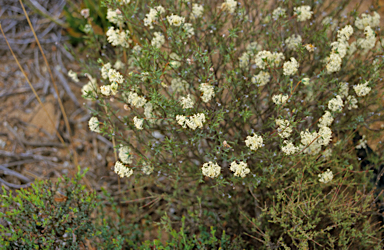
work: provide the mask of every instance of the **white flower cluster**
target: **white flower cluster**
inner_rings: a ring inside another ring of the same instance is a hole
[[[262,69],[265,69],[267,66],[268,65],[271,67],[275,67],[279,65],[281,61],[285,59],[283,53],[274,52],[272,53],[269,51],[264,50],[264,51],[259,51],[255,58],[255,62],[258,67]]]
[[[285,103],[288,100],[289,96],[287,95],[278,94],[280,95],[275,95],[272,97],[272,101],[277,105],[281,105]]]
[[[126,146],[120,145],[119,152],[119,157],[122,162],[126,164],[132,164],[132,155],[130,153],[131,151],[129,147],[130,146]]]
[[[286,145],[282,147],[282,151],[287,155],[291,155],[296,153],[299,149],[298,147],[294,146],[294,144],[290,141],[285,140],[283,143]]]
[[[124,81],[124,77],[120,74],[122,73],[120,73],[114,69],[109,69],[108,72],[108,76],[109,80],[111,83],[115,83],[122,84]]]
[[[119,45],[125,48],[128,48],[130,43],[133,41],[129,38],[129,30],[121,31],[120,32],[117,28],[115,31],[114,27],[110,27],[106,33],[107,37],[107,41],[113,45],[113,46],[117,46]]]
[[[333,174],[331,170],[329,169],[326,170],[328,171],[318,175],[319,178],[320,176],[319,182],[326,183],[330,182],[330,180],[331,182],[333,178]]]
[[[125,177],[129,177],[133,174],[133,170],[131,169],[130,169],[124,165],[119,161],[118,160],[115,164],[114,168],[114,172],[120,176],[121,178]]]
[[[271,77],[269,73],[270,72],[264,71],[260,71],[259,74],[253,76],[251,80],[253,84],[258,84],[258,86],[264,86],[270,81]]]
[[[339,95],[343,98],[347,97],[348,96],[349,88],[348,83],[344,82],[340,82],[342,83],[339,83],[339,87],[340,87],[339,91]]]
[[[164,35],[160,32],[154,32],[154,37],[151,42],[151,45],[157,48],[161,48],[164,43],[165,43],[165,39]]]
[[[100,90],[102,94],[106,96],[110,96],[111,94],[116,96],[118,87],[117,83],[113,83],[110,85],[104,85],[100,87]]]
[[[205,8],[201,5],[194,3],[192,6],[192,8],[191,19],[194,20],[202,16],[204,9]]]
[[[152,173],[154,169],[155,168],[151,165],[147,163],[144,163],[142,167],[142,171],[145,175],[149,175],[152,174]]]
[[[182,92],[183,92],[187,90],[189,86],[188,82],[180,78],[176,78],[171,80],[171,85],[172,91],[177,92],[175,93]]]
[[[376,41],[375,33],[370,26],[366,26],[364,30],[365,38],[359,38],[357,41],[357,45],[363,49],[364,49],[364,54],[368,52],[370,49],[374,48]]]
[[[341,68],[342,58],[344,58],[347,53],[347,51],[349,46],[348,41],[353,33],[353,29],[351,25],[346,25],[344,28],[338,31],[338,40],[335,42],[331,43],[332,49],[330,57],[326,59],[326,63],[327,72],[330,73],[336,72],[340,70]]]
[[[96,95],[97,93],[98,86],[97,84],[97,80],[88,75],[89,79],[90,79],[88,83],[82,87],[81,92],[85,99],[92,100],[91,96],[88,94],[92,94]]]
[[[185,23],[183,26],[183,28],[187,34],[187,37],[190,38],[195,34],[194,32],[194,28],[193,28],[191,23]]]
[[[272,13],[272,18],[276,20],[280,17],[286,17],[286,10],[280,7],[279,7],[275,9],[274,9]]]
[[[71,70],[69,70],[68,75],[74,82],[79,82],[79,80],[77,74],[78,73],[76,73]]]
[[[305,44],[304,46],[307,50],[309,52],[314,52],[315,48],[315,46],[311,44]]]
[[[218,177],[220,175],[221,167],[216,163],[214,163],[211,161],[208,162],[203,164],[202,170],[202,174],[208,177],[213,178]]]
[[[194,104],[194,100],[192,98],[190,94],[188,94],[187,97],[182,97],[180,98],[180,102],[183,108],[183,109],[192,108],[193,108]]]
[[[302,43],[302,37],[299,35],[297,35],[293,34],[292,36],[288,37],[285,41],[286,44],[288,49],[294,50],[298,48],[297,47]]]
[[[140,130],[144,129],[143,128],[143,125],[144,119],[138,118],[136,115],[133,120],[134,122],[135,127]]]
[[[177,123],[183,127],[183,128],[187,128],[187,126],[193,130],[194,130],[198,127],[201,128],[203,127],[203,123],[207,120],[205,120],[205,114],[203,113],[198,113],[200,114],[196,114],[188,118],[188,117],[181,115],[177,115],[176,118]]]
[[[139,108],[145,105],[146,101],[147,100],[143,97],[138,95],[136,92],[130,91],[127,96],[126,101],[130,104],[138,108]]]
[[[247,147],[250,147],[250,149],[255,151],[259,148],[263,146],[263,140],[262,136],[259,136],[255,134],[252,136],[247,136],[245,142]]]
[[[326,111],[323,116],[319,119],[319,123],[318,126],[321,127],[329,127],[332,123],[334,120],[333,116],[332,115],[329,111]]]
[[[346,102],[348,105],[348,110],[356,109],[358,108],[357,104],[358,102],[356,98],[357,97],[352,96],[348,96]]]
[[[124,19],[122,15],[120,10],[118,9],[115,10],[111,9],[108,8],[107,12],[107,16],[106,17],[110,22],[119,26],[120,27],[124,27]]]
[[[214,87],[210,85],[207,83],[202,83],[201,85],[200,83],[199,90],[204,93],[203,94],[201,98],[202,98],[203,102],[207,103],[208,102],[215,96]]]
[[[165,11],[165,10],[162,6],[158,6],[154,8],[151,8],[148,14],[146,14],[146,18],[144,18],[144,25],[150,27],[150,29],[153,29],[153,23],[157,22],[158,16],[164,13]]]
[[[97,117],[91,117],[88,123],[89,127],[91,131],[99,133],[101,132],[100,128],[100,124]]]
[[[312,155],[317,154],[321,151],[321,146],[326,146],[330,143],[332,136],[332,132],[330,128],[326,127],[321,127],[318,132],[309,132],[308,129],[305,132],[303,131],[300,133],[302,146],[301,144],[299,148],[303,149],[303,153],[311,154]]]
[[[185,22],[185,18],[183,17],[181,17],[177,15],[171,14],[171,16],[167,16],[167,19],[170,25],[177,26],[179,26]]]
[[[246,52],[244,52],[240,58],[239,56],[239,64],[240,68],[244,68],[243,69],[248,67],[249,65],[250,55]]]
[[[233,12],[234,14],[237,5],[237,1],[231,0],[225,0],[224,4],[223,2],[221,6],[222,11],[227,11],[232,14]]]
[[[279,136],[284,139],[290,137],[291,134],[293,130],[292,129],[290,126],[290,122],[289,120],[277,119],[275,120],[276,124],[278,127],[277,131],[278,131]]]
[[[237,176],[244,178],[249,172],[250,174],[250,169],[248,167],[247,163],[242,161],[241,161],[238,163],[235,161],[231,163],[230,169],[233,173],[234,171],[234,175]]]
[[[363,134],[362,139],[359,140],[359,143],[356,147],[356,149],[366,149],[367,147],[367,142],[365,134],[364,136]]]
[[[310,78],[303,78],[302,81],[302,83],[306,86],[310,84]]]
[[[310,19],[313,13],[313,11],[311,11],[311,7],[307,5],[306,6],[294,7],[294,12],[296,16],[297,14],[297,19],[302,22]]]
[[[374,12],[373,16],[363,13],[362,16],[362,18],[356,18],[355,22],[355,26],[359,29],[362,30],[366,28],[368,26],[372,27],[376,27],[380,25],[380,15],[376,12]]]
[[[283,74],[287,76],[289,76],[295,74],[298,70],[299,64],[296,60],[295,58],[291,57],[290,60],[292,61],[288,61],[283,64]]]
[[[365,83],[363,84],[359,84],[355,86],[353,86],[353,87],[355,91],[357,96],[361,97],[365,96],[371,91],[371,87],[368,87],[368,85],[369,81],[365,81]]]
[[[328,103],[328,108],[332,111],[337,112],[341,112],[344,106],[343,101],[340,95],[337,95],[335,98],[331,99]]]
[[[171,60],[169,64],[172,68],[176,68],[175,69],[179,67],[180,67],[181,63],[180,62],[181,58],[175,53],[171,53],[170,56],[169,56],[172,61]]]
[[[151,122],[151,121],[150,117],[151,118],[153,117],[152,113],[153,109],[153,104],[149,102],[147,102],[144,106],[144,114],[147,119],[149,119],[148,121]]]

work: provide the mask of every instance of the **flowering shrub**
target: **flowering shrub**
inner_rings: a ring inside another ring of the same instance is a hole
[[[82,92],[89,105],[98,104],[91,111],[90,129],[116,141],[118,156],[114,170],[121,177],[136,181],[153,175],[153,181],[165,177],[168,181],[168,200],[182,200],[185,207],[198,204],[208,213],[188,222],[191,232],[197,232],[199,223],[213,224],[233,235],[240,235],[248,239],[250,245],[267,247],[280,246],[307,249],[345,247],[368,248],[379,247],[378,231],[372,220],[374,194],[363,189],[368,183],[370,172],[360,170],[352,140],[354,132],[362,127],[369,129],[372,122],[380,120],[381,107],[378,89],[383,86],[379,69],[383,67],[381,31],[378,27],[380,16],[374,11],[361,15],[355,11],[345,12],[347,0],[329,6],[320,1],[279,1],[272,5],[267,1],[245,1],[245,5],[233,0],[188,2],[184,1],[130,1],[104,0],[104,4],[108,9],[107,19],[113,24],[106,33],[103,47],[90,33],[87,38],[100,51],[101,55],[89,54],[90,59],[83,69],[90,81],[83,88]]]

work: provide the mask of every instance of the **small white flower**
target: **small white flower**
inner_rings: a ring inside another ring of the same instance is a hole
[[[344,105],[340,95],[337,95],[336,97],[330,100],[328,104],[328,108],[332,111],[337,112],[341,112],[343,107],[344,107]]]
[[[250,174],[250,169],[248,167],[246,162],[241,161],[238,163],[235,161],[231,163],[231,165],[230,169],[233,173],[234,171],[234,175],[237,176],[244,178],[249,172]]]
[[[333,176],[332,170],[331,172],[330,169],[327,169],[327,172],[325,172],[321,174],[318,175],[319,178],[320,176],[319,182],[326,183],[330,182],[331,180],[332,182]]]
[[[129,167],[124,166],[120,161],[117,161],[115,164],[114,168],[114,172],[120,176],[121,178],[125,177],[129,177],[133,174],[133,170],[128,168]]]
[[[340,70],[341,68],[342,59],[339,54],[333,53],[331,53],[330,57],[326,60],[327,62],[326,69],[327,67],[327,72],[330,73],[336,72]]]
[[[311,44],[305,44],[305,48],[306,48],[308,52],[314,52],[315,46]]]
[[[81,90],[82,94],[83,95],[85,99],[92,100],[92,94],[95,95],[97,94],[98,85],[97,84],[97,80],[93,78],[90,76],[88,76],[90,80],[87,84],[83,86]]]
[[[277,20],[280,17],[285,17],[286,15],[286,10],[280,7],[276,8],[272,13],[272,15],[273,19]]]
[[[358,29],[363,30],[366,26],[376,27],[380,25],[380,15],[376,12],[374,12],[373,16],[371,16],[368,14],[364,13],[362,14],[362,18],[356,18],[355,24]]]
[[[362,97],[367,95],[371,90],[371,89],[372,88],[368,87],[368,83],[370,82],[366,81],[365,82],[364,84],[359,84],[353,87],[355,91],[357,96]]]
[[[251,81],[255,84],[258,84],[259,87],[264,86],[270,81],[271,77],[269,73],[270,72],[264,71],[260,71],[259,74],[256,75],[252,77]]]
[[[209,163],[204,163],[202,169],[202,174],[206,176],[211,178],[215,178],[219,176],[220,174],[221,168],[217,163],[213,163],[212,161],[207,162]]]
[[[119,152],[119,157],[122,162],[126,164],[132,164],[132,155],[130,153],[131,151],[129,147],[130,146],[126,146],[120,145]]]
[[[115,10],[111,9],[108,9],[107,11],[107,15],[106,17],[110,22],[122,27],[124,26],[124,19],[121,13],[122,12],[117,9]]]
[[[194,104],[194,100],[192,98],[190,94],[188,94],[187,97],[181,97],[180,99],[180,103],[181,103],[183,108],[185,109],[189,108],[193,108]]]
[[[326,111],[324,115],[319,119],[319,123],[318,126],[321,127],[329,127],[332,123],[334,120],[334,118],[333,118],[331,113],[328,111]]]
[[[275,67],[279,65],[281,61],[285,59],[283,53],[274,52],[272,53],[269,51],[264,50],[257,53],[257,54],[255,57],[255,62],[258,67],[262,69],[264,69],[268,66],[273,67]]]
[[[136,116],[134,118],[134,124],[137,129],[141,130],[143,129],[143,125],[144,119],[141,119]]]
[[[145,175],[149,175],[153,172],[154,168],[153,166],[147,163],[144,163],[142,167],[142,171]]]
[[[348,105],[348,110],[356,109],[358,108],[357,104],[358,102],[356,98],[357,97],[352,96],[348,96],[347,99],[347,101],[346,101]]]
[[[164,35],[160,32],[154,32],[154,37],[151,42],[151,45],[157,48],[161,48],[164,43],[165,43],[165,39]]]
[[[280,94],[279,95],[275,95],[272,97],[272,101],[277,105],[281,105],[285,103],[288,99],[289,98],[288,95],[284,95]]]
[[[71,70],[69,70],[68,75],[74,82],[79,82],[79,80],[77,74],[78,73],[76,73]]]
[[[339,85],[340,89],[339,90],[339,95],[343,98],[348,96],[349,88],[348,83],[344,82],[340,82]]]
[[[84,18],[88,18],[89,17],[89,13],[90,11],[87,7],[86,9],[82,9],[80,13]]]
[[[150,29],[153,29],[153,23],[157,22],[158,16],[164,13],[165,11],[165,10],[162,6],[158,6],[154,8],[151,8],[148,14],[146,14],[146,18],[144,18],[144,25],[150,27]]]
[[[107,96],[111,95],[111,86],[109,85],[104,85],[100,87],[100,90],[103,95]]]
[[[313,11],[311,11],[311,7],[309,6],[301,6],[299,7],[294,7],[294,11],[297,16],[298,21],[300,21],[302,22],[310,19],[313,13]]]
[[[226,2],[222,3],[221,8],[223,11],[227,11],[232,14],[233,13],[234,13],[237,6],[237,1],[231,0],[226,0],[224,1]]]
[[[288,49],[293,50],[297,49],[298,46],[302,43],[302,39],[300,35],[294,34],[292,36],[288,37],[285,41],[286,44]]]
[[[107,63],[103,65],[101,69],[101,75],[103,79],[107,79],[108,77],[108,71],[112,68],[111,63]]]
[[[192,6],[191,20],[192,18],[193,20],[198,18],[202,16],[204,10],[203,6],[195,3]]]
[[[283,74],[287,76],[289,76],[295,74],[298,70],[299,64],[296,60],[295,58],[291,57],[290,60],[292,61],[288,61],[284,63],[283,68]]]
[[[203,102],[207,103],[208,102],[215,96],[214,87],[210,85],[207,83],[202,83],[201,85],[200,83],[199,89],[202,93],[203,91],[203,96],[201,97],[203,101]]]
[[[263,139],[262,137],[255,134],[252,136],[247,136],[246,140],[245,141],[247,147],[250,147],[250,149],[255,151],[259,148],[262,147],[263,143]]]
[[[188,82],[180,78],[176,78],[171,80],[171,87],[172,91],[176,92],[177,93],[183,92],[187,90],[189,86]]]
[[[248,67],[249,65],[249,61],[250,57],[248,53],[246,52],[244,52],[241,56],[240,58],[239,56],[239,64],[240,68],[243,68],[244,69]]]
[[[305,86],[309,85],[310,81],[310,78],[304,78],[303,77],[302,82]]]
[[[363,134],[362,139],[359,140],[359,143],[356,147],[356,149],[366,149],[367,147],[367,142],[365,134],[364,136]]]
[[[282,142],[286,145],[282,147],[282,151],[287,155],[291,155],[296,153],[299,149],[298,147],[295,147],[291,141],[289,141],[285,140],[287,141]]]
[[[167,19],[170,25],[176,26],[180,26],[181,24],[185,22],[185,18],[183,17],[181,17],[177,15],[171,14],[171,16],[167,16]]]
[[[114,82],[120,84],[124,82],[124,78],[119,72],[114,69],[109,69],[108,74],[109,81],[112,83]]]
[[[290,137],[291,134],[293,130],[292,129],[290,126],[290,121],[288,120],[276,119],[276,124],[278,127],[277,131],[278,131],[279,136],[282,138],[286,138]]]
[[[97,117],[91,117],[88,124],[91,131],[99,133],[101,132],[100,128],[100,124]]]
[[[176,118],[177,123],[183,127],[184,128],[186,128],[186,124],[185,124],[187,120],[187,117],[182,115],[177,115]]]

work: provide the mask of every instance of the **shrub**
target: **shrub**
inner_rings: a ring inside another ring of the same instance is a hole
[[[322,1],[245,1],[241,3],[233,0],[192,2],[184,1],[126,1],[104,0],[103,4],[107,9],[107,18],[112,24],[102,41],[96,39],[91,30],[86,38],[89,45],[88,58],[84,63],[84,71],[91,81],[83,87],[82,92],[92,114],[89,124],[90,129],[116,141],[119,158],[113,170],[122,178],[128,178],[136,184],[144,180],[158,186],[153,195],[166,201],[166,209],[177,208],[178,214],[168,213],[177,228],[188,227],[191,235],[198,234],[200,228],[215,225],[219,234],[223,233],[246,240],[247,247],[264,248],[381,248],[380,233],[373,219],[375,198],[372,183],[368,184],[372,171],[360,170],[360,159],[356,156],[353,135],[358,131],[368,134],[374,121],[381,121],[382,104],[380,98],[383,43],[381,39],[382,31],[378,28],[380,17],[372,8],[371,13],[359,15],[355,9],[347,11],[348,0],[327,4]]]
[[[84,191],[85,186],[80,185],[79,181],[84,175],[86,171],[83,173],[78,172],[75,178],[71,180],[67,177],[64,177],[64,181],[60,178],[55,184],[51,181],[37,181],[29,188],[16,191],[16,195],[10,191],[9,193],[3,188],[3,193],[1,198],[2,211],[0,214],[0,218],[5,221],[6,226],[0,224],[0,245],[6,249],[61,249],[65,247],[67,249],[78,249],[85,240],[93,236],[96,231],[91,218],[91,214],[94,210],[97,204],[93,200],[96,194]]]

